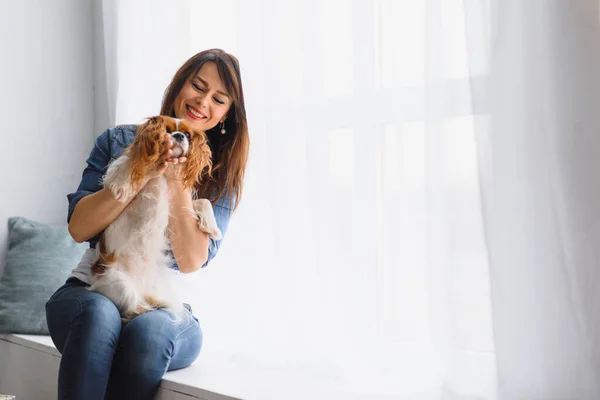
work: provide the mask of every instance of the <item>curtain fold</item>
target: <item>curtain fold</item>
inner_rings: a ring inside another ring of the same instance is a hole
[[[490,42],[490,66],[489,93],[491,124],[477,133],[485,228],[490,260],[494,332],[498,367],[499,399],[595,399],[600,397],[598,375],[598,312],[597,299],[600,228],[598,224],[600,192],[596,183],[600,162],[600,140],[597,118],[600,95],[597,76],[600,69],[597,1],[584,0],[575,2],[554,1],[546,2],[492,1],[492,31]]]

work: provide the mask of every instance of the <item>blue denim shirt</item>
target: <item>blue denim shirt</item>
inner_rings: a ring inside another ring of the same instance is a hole
[[[102,179],[106,172],[110,162],[118,158],[123,152],[132,142],[135,136],[137,129],[137,125],[120,125],[103,132],[95,141],[94,146],[87,160],[87,165],[82,174],[82,179],[76,192],[68,194],[67,197],[69,203],[67,221],[69,223],[76,205],[83,197],[96,192],[103,188]],[[230,216],[232,212],[231,203],[229,196],[223,196],[213,208],[216,220],[218,226],[224,236],[228,226]],[[221,240],[209,239],[209,253],[207,261],[202,267],[205,267],[216,255],[220,246]],[[100,234],[88,241],[91,248],[95,248],[100,236]],[[178,269],[176,263],[173,268]]]

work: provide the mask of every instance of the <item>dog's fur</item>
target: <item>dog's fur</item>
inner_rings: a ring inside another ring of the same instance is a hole
[[[178,272],[168,267],[174,262],[168,254],[169,245],[167,231],[169,219],[169,197],[166,179],[163,175],[154,178],[152,174],[157,169],[166,133],[170,134],[173,142],[173,155],[187,156],[187,160],[182,166],[182,184],[189,189],[198,181],[202,170],[211,168],[211,152],[204,132],[190,130],[185,121],[163,116],[153,117],[139,127],[133,142],[120,157],[110,164],[104,179],[104,186],[110,190],[117,200],[124,202],[133,199],[120,216],[105,229],[96,248],[98,258],[92,266],[92,284],[88,289],[101,293],[113,301],[121,313],[122,320],[126,322],[138,315],[151,310],[165,308],[177,314],[183,309],[183,303],[179,296],[174,280]],[[215,219],[211,203],[206,199],[193,200],[194,210],[189,210],[198,220],[198,227],[212,238],[219,239],[221,235]]]

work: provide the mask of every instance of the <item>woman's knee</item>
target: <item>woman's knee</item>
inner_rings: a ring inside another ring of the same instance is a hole
[[[115,345],[119,338],[122,326],[121,316],[116,306],[111,300],[104,296],[96,293],[92,293],[94,294],[82,302],[83,312],[80,318],[80,323],[90,327],[96,335],[109,336]]]
[[[128,354],[124,359],[128,362],[130,371],[140,371],[145,368],[149,368],[161,370],[167,366],[172,354],[173,345],[176,338],[176,331],[166,316],[164,311],[152,311],[136,317],[127,323],[122,330],[119,345],[119,351]]]
[[[65,341],[74,328],[82,339],[97,340],[115,346],[118,341],[121,329],[121,320],[118,310],[112,301],[104,296],[88,290],[84,287],[76,287],[50,300],[46,305],[48,328],[58,350],[62,352]]]
[[[197,321],[193,320],[191,314],[186,313],[176,321],[171,313],[163,310],[159,310],[143,314],[133,319],[123,327],[120,338],[119,351],[128,355],[122,359],[127,360],[129,371],[142,371],[150,369],[157,373],[162,373],[166,372],[173,358],[180,358],[180,354],[192,358],[191,363],[199,353],[202,337]]]

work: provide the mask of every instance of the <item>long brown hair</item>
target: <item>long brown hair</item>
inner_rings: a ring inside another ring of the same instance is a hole
[[[232,99],[232,103],[228,112],[224,125],[227,133],[222,136],[220,124],[210,130],[206,131],[213,157],[213,165],[211,175],[205,172],[201,174],[200,184],[195,187],[199,198],[207,198],[214,204],[224,196],[229,202],[230,207],[237,208],[242,194],[243,184],[249,149],[249,140],[247,120],[239,64],[237,58],[220,49],[208,49],[193,56],[179,69],[165,91],[160,114],[175,117],[174,103],[177,96],[187,81],[197,74],[203,65],[208,62],[212,62],[216,64],[219,75]]]

